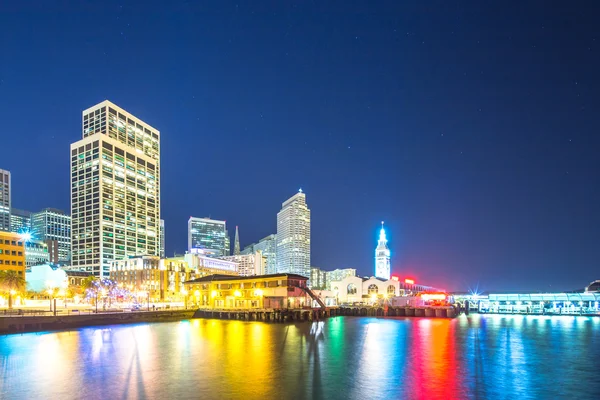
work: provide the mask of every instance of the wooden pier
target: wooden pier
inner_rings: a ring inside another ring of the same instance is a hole
[[[458,310],[454,307],[376,307],[343,307],[300,309],[254,309],[246,310],[224,309],[198,309],[194,314],[194,318],[203,318],[233,320],[277,322],[308,321],[316,321],[336,316],[381,317],[416,317],[439,318],[455,318],[458,314]]]

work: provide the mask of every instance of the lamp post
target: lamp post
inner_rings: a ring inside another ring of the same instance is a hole
[[[52,312],[52,298],[53,290],[51,289],[49,289],[46,291],[49,296],[49,304],[50,310],[48,311]]]

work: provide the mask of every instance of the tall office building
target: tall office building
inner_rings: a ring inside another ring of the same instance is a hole
[[[390,251],[387,246],[387,240],[384,228],[383,227],[383,220],[379,238],[378,245],[375,251],[375,277],[390,280]]]
[[[0,169],[0,231],[4,231],[11,232],[11,175],[10,171]]]
[[[230,255],[229,244],[229,239],[226,227],[226,221],[216,220],[208,218],[202,218],[190,217],[188,221],[188,250],[190,253],[200,251],[204,254],[211,257],[221,257]]]
[[[109,101],[105,101],[83,111],[83,139],[71,145],[71,167],[72,269],[83,270],[102,277],[108,276],[111,263],[124,257],[146,255],[159,256],[160,186],[160,148],[159,131]]]
[[[263,254],[259,251],[251,254],[225,256],[220,258],[223,260],[230,261],[236,263],[236,269],[239,275],[242,276],[265,275],[265,269],[266,259]]]
[[[238,226],[236,226],[235,234],[234,249],[234,255],[240,255],[240,248],[239,235]]]
[[[50,262],[57,263],[69,263],[71,256],[71,217],[60,210],[47,208],[39,212],[31,214],[31,233],[34,238],[45,242],[48,246]],[[56,253],[55,249],[58,249],[58,253]]]
[[[161,219],[160,222],[160,234],[159,232],[160,238],[160,248],[159,252],[160,256],[161,259],[165,258],[165,223],[163,219]]]
[[[28,211],[12,208],[11,209],[11,214],[10,218],[11,222],[11,231],[17,233],[26,233],[31,231],[31,217],[32,213]]]
[[[301,190],[282,204],[282,209],[277,215],[277,273],[294,273],[305,277],[310,278],[311,269],[310,258],[310,211],[307,206],[305,194]]]

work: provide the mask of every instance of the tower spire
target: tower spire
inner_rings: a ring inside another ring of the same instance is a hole
[[[236,226],[235,236],[234,249],[234,255],[240,255],[240,248],[239,237],[238,226]]]
[[[384,227],[384,223],[382,220],[378,244],[375,253],[375,277],[381,278],[389,280],[390,278],[390,251],[387,245],[387,240],[385,231]]]

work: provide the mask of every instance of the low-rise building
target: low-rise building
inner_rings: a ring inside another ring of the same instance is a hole
[[[400,288],[400,283],[396,280],[391,279],[387,280],[380,278],[372,277],[366,278],[349,276],[339,281],[334,281],[330,283],[333,292],[337,294],[338,304],[361,302],[371,302],[393,297],[404,295],[404,290]]]
[[[281,273],[277,274],[244,277],[223,275],[212,275],[185,282],[185,286],[188,294],[188,304],[193,304],[201,308],[216,309],[275,309],[300,308],[311,305],[311,299],[307,293],[307,278],[296,274]]]
[[[66,271],[65,271],[56,265],[45,263],[47,264],[34,265],[27,268],[26,273],[27,289],[34,292],[42,293],[49,289],[66,289],[68,286],[68,279]]]
[[[8,232],[0,231],[0,271],[15,270],[21,277],[25,278],[26,259],[25,254],[25,243],[19,234]]]

